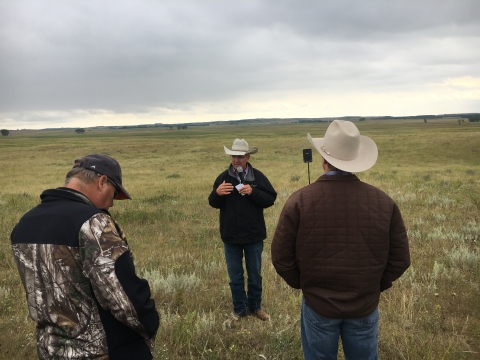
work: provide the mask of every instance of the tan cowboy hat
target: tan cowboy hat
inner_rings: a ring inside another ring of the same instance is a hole
[[[313,138],[307,133],[308,140],[316,149],[325,160],[338,169],[350,172],[359,172],[367,170],[375,164],[378,157],[378,150],[374,141],[368,137],[360,135],[358,128],[351,121],[334,120],[327,129],[324,138]]]
[[[238,139],[238,138],[234,140],[231,150],[224,146],[225,153],[228,155],[243,155],[252,154],[257,153],[258,149],[257,147],[253,147],[249,148],[248,143],[243,139]]]

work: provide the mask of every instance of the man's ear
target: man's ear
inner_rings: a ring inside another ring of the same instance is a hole
[[[107,181],[108,181],[106,176],[105,175],[101,175],[103,176],[98,177],[98,184],[97,182],[99,189],[101,189],[105,186]]]
[[[323,168],[325,172],[329,171],[329,168],[328,163],[322,156],[322,168]]]

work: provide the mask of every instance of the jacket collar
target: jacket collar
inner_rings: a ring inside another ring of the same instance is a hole
[[[254,172],[253,174],[253,169],[252,165],[248,162],[247,161],[248,171],[245,181],[255,181]],[[231,163],[230,166],[228,168],[228,174],[233,177],[236,178],[237,178],[237,176],[233,168],[233,166]]]
[[[42,202],[47,202],[51,201],[64,199],[72,201],[84,203],[89,205],[94,206],[90,199],[82,193],[73,189],[64,187],[60,187],[58,188],[45,190],[40,196]],[[99,209],[101,210],[110,215],[110,213],[105,209]]]
[[[348,175],[323,175],[318,178],[317,181],[360,181],[360,179],[354,174],[350,174]]]

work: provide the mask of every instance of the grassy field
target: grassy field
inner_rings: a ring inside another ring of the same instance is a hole
[[[149,279],[162,320],[156,341],[156,359],[302,359],[299,325],[301,293],[288,287],[276,274],[270,260],[270,243],[283,204],[292,192],[308,183],[307,165],[302,161],[302,149],[311,147],[306,138],[307,131],[314,137],[322,137],[328,124],[227,125],[171,130],[160,128],[129,130],[88,130],[80,136],[71,130],[11,132],[10,136],[0,138],[0,330],[0,359],[36,359],[35,324],[29,319],[23,289],[12,257],[9,239],[11,230],[23,214],[39,202],[39,195],[44,189],[62,186],[65,175],[77,157],[94,152],[107,154],[119,160],[123,169],[124,185],[134,200],[116,202],[111,212],[124,229],[135,257],[137,271]],[[361,179],[383,189],[399,204],[408,230],[411,246],[412,266],[391,289],[382,294],[379,345],[380,359],[480,359],[480,123],[458,124],[457,118],[434,121],[366,121],[357,124],[363,134],[372,137],[379,147],[379,161],[370,171],[358,174]],[[260,151],[251,157],[251,163],[267,175],[278,193],[276,204],[265,211],[268,235],[263,256],[264,308],[271,316],[271,322],[264,323],[252,317],[243,320],[231,328],[225,328],[223,322],[232,310],[222,243],[218,232],[218,210],[209,207],[207,199],[215,178],[230,163],[223,151],[223,145],[230,147],[236,137],[244,138]],[[310,168],[312,182],[321,174],[320,157],[315,150]]]

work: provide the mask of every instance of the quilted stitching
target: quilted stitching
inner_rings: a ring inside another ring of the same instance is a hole
[[[409,262],[408,241],[405,228],[398,208],[390,197],[377,188],[362,182],[354,175],[323,176],[314,183],[292,194],[281,213],[279,223],[272,244],[272,260],[278,273],[292,286],[302,288],[308,306],[323,316],[334,317],[348,313],[354,317],[367,316],[378,305],[381,283],[385,283],[387,287],[408,268]],[[391,243],[397,244],[391,249]]]

